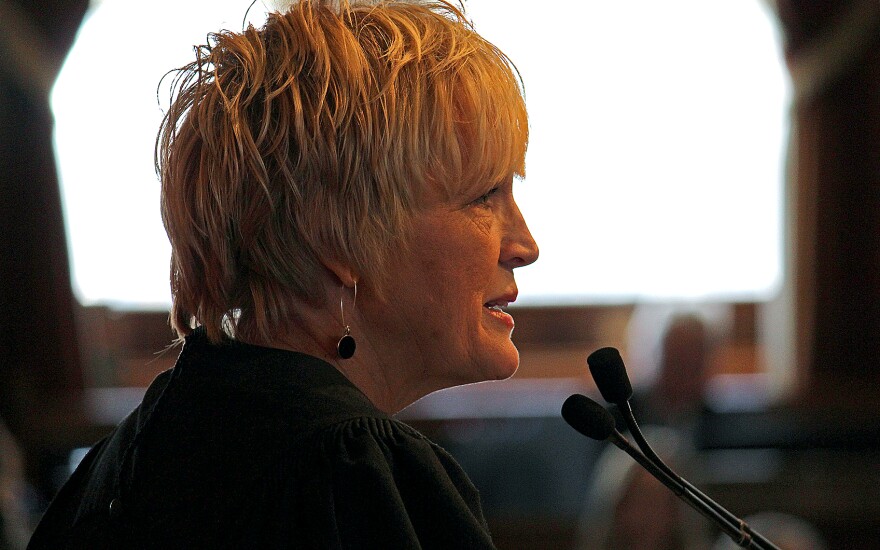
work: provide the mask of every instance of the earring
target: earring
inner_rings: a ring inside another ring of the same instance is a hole
[[[354,338],[351,334],[350,326],[345,323],[344,308],[343,304],[344,296],[340,300],[340,306],[342,321],[344,328],[344,332],[337,344],[337,352],[340,358],[345,359],[351,358],[354,354],[356,349],[356,342]],[[357,284],[355,281],[354,286],[354,296],[352,310],[355,307],[357,295]]]

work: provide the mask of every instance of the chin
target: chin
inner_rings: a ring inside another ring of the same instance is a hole
[[[487,369],[484,371],[486,375],[484,381],[495,380],[504,380],[513,376],[519,368],[519,353],[517,349],[511,342],[508,348],[497,354],[492,362],[487,364]]]

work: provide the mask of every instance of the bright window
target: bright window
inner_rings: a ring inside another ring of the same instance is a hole
[[[762,299],[772,295],[781,280],[781,186],[789,91],[775,25],[762,0],[570,2],[550,9],[525,0],[469,0],[465,5],[478,30],[510,55],[524,78],[532,130],[525,182],[517,185],[519,203],[541,248],[541,261],[518,272],[522,304],[621,302],[669,298]],[[120,0],[103,0],[84,24],[55,87],[52,99],[57,124],[56,141],[70,245],[75,292],[83,303],[165,308],[169,302],[168,271],[170,249],[159,219],[159,186],[153,170],[153,142],[162,115],[155,92],[163,73],[192,59],[192,45],[203,43],[207,32],[222,27],[239,30],[250,0],[158,0],[142,5]],[[258,25],[265,9],[257,3],[247,19]]]

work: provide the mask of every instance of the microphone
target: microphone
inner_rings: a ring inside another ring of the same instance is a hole
[[[628,402],[634,393],[622,359],[618,350],[612,347],[605,347],[595,351],[588,356],[587,361],[591,374],[603,398],[607,402],[616,404]]]
[[[680,496],[684,495],[685,491],[682,485],[660,469],[650,461],[637,449],[616,429],[614,419],[610,412],[595,401],[584,395],[575,394],[568,397],[563,404],[561,413],[564,420],[572,427],[583,435],[599,441],[609,440],[619,448],[628,454],[675,493]]]
[[[612,347],[606,347],[595,351],[587,357],[587,361],[590,371],[603,398],[609,403],[616,405],[620,411],[629,430],[642,452],[669,475],[674,478],[678,477],[662,460],[654,451],[645,439],[635,418],[629,401],[633,394],[632,387],[623,361],[618,350]]]
[[[567,398],[562,407],[562,416],[567,423],[580,433],[596,440],[609,440],[617,447],[625,452],[687,504],[715,523],[736,543],[742,548],[766,550],[780,550],[775,545],[751,530],[745,522],[737,518],[706,497],[678,476],[671,476],[636,448],[616,429],[613,417],[609,411],[588,397],[580,394],[575,394]],[[729,517],[720,514],[716,507],[721,508]]]
[[[762,545],[756,548],[778,548],[755,531],[745,522],[718,504],[672,470],[654,451],[643,435],[635,418],[629,401],[633,393],[624,363],[617,349],[607,347],[594,351],[587,359],[589,369],[604,399],[618,407],[631,434],[646,458],[654,464],[662,471],[702,500],[719,516],[724,519],[726,523],[739,526],[739,532]],[[737,538],[731,535],[734,541],[741,545]]]

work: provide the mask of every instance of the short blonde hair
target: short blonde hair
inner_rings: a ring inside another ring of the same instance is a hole
[[[181,338],[202,324],[215,342],[225,333],[268,341],[293,317],[291,295],[316,304],[322,300],[322,258],[347,264],[379,293],[388,276],[385,259],[394,248],[406,245],[406,229],[428,184],[449,196],[473,186],[523,176],[528,127],[519,74],[505,54],[477,34],[460,9],[446,2],[371,2],[303,0],[282,13],[272,13],[263,27],[236,33],[225,31],[209,35],[208,45],[196,47],[196,60],[175,72],[171,103],[156,141],[156,165],[162,184],[162,216],[171,244],[172,325]]]

